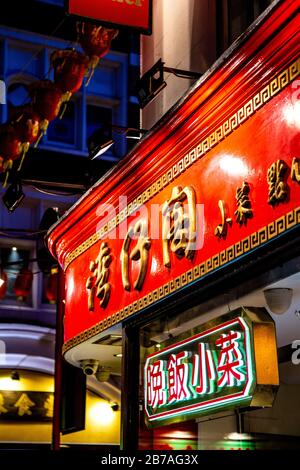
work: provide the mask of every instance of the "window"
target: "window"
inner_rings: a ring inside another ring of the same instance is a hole
[[[26,84],[19,82],[18,82],[11,84],[8,88],[7,97],[7,101],[9,109],[10,112],[11,108],[23,105],[27,100],[28,102],[28,92]]]
[[[75,131],[76,127],[76,103],[73,101],[69,101],[66,105],[65,109],[61,118],[58,118],[51,122],[50,121],[49,127],[47,133],[47,139],[49,142],[53,142],[71,145],[73,146],[76,145],[76,135]]]
[[[217,32],[218,54],[220,54],[232,44],[248,27],[272,2],[274,0],[251,0],[246,2],[242,0],[219,0],[216,2],[217,10]]]
[[[93,105],[88,103],[87,108],[87,138],[89,138],[94,132],[100,128],[108,127],[111,128],[112,120],[112,109]]]
[[[17,246],[3,247],[3,245],[0,249],[1,266],[7,277],[6,293],[5,296],[1,301],[13,305],[21,305],[32,306],[32,272],[30,269],[30,260],[32,253],[30,249],[26,248],[17,248]],[[27,271],[22,273],[23,279],[20,279],[21,270],[25,270]],[[17,277],[20,282],[16,283]]]

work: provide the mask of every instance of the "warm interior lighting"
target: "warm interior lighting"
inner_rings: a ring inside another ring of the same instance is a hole
[[[18,391],[19,390],[21,389],[22,385],[20,380],[14,380],[10,377],[4,377],[0,378],[0,390]]]
[[[232,432],[234,433],[229,433],[226,437],[225,435],[225,439],[234,440],[244,441],[245,440],[252,440],[253,438],[254,437],[249,434],[243,433]]]
[[[1,288],[4,284],[5,282],[4,278],[3,280],[1,276],[0,278],[0,286]]]
[[[114,357],[121,358],[122,358],[122,353],[117,353],[119,354],[114,354]]]
[[[91,419],[95,424],[102,425],[108,424],[112,423],[113,420],[115,415],[113,410],[110,404],[106,402],[99,402],[90,408],[90,415]]]

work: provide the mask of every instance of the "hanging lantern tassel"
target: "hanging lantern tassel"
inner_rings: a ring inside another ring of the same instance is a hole
[[[33,278],[33,274],[31,270],[23,268],[18,275],[15,281],[14,288],[15,293],[17,298],[17,300],[24,301],[26,300],[30,292],[32,285]]]
[[[46,119],[45,119],[41,121],[40,126],[40,130],[38,138],[34,145],[34,148],[36,148],[39,144],[43,136],[46,135],[49,124],[49,121]]]
[[[96,68],[97,67],[100,60],[100,58],[96,56],[93,56],[90,61],[88,67],[87,77],[86,81],[85,86],[88,86]]]
[[[8,181],[10,172],[13,166],[13,162],[10,158],[9,160],[5,160],[3,165],[3,169],[5,173],[5,178],[3,184],[3,188],[6,188]]]
[[[20,163],[17,169],[18,173],[21,170],[25,157],[29,149],[30,145],[30,143],[28,142],[23,142],[21,146],[22,150],[21,159]]]
[[[67,108],[67,105],[72,96],[72,94],[71,92],[67,92],[62,95],[62,103],[59,116],[60,121],[62,119]]]

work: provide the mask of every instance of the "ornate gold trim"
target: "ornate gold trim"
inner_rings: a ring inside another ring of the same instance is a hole
[[[148,188],[135,199],[125,208],[100,229],[99,231],[91,236],[66,257],[64,269],[66,270],[70,263],[91,246],[99,240],[104,238],[108,233],[134,212],[142,205],[148,201],[189,167],[231,133],[284,88],[300,75],[300,58],[279,74],[273,79],[253,97],[211,134],[202,141]]]
[[[93,327],[86,330],[65,343],[63,347],[63,353],[67,352],[71,348],[87,340],[97,334],[123,320],[133,314],[152,304],[161,299],[213,271],[227,264],[254,249],[266,243],[266,242],[300,224],[300,206],[291,211],[240,241],[220,252],[198,265],[192,268],[178,277],[169,281],[169,282],[158,288],[109,317],[100,322]]]

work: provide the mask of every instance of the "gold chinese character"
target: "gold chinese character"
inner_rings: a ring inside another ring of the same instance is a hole
[[[105,309],[109,300],[111,287],[109,283],[107,282],[109,277],[109,267],[112,260],[112,257],[110,253],[110,249],[107,245],[107,243],[103,242],[100,247],[99,253],[95,261],[91,261],[90,266],[90,270],[92,274],[89,277],[86,284],[86,287],[89,292],[88,299],[88,306],[89,310],[94,311],[94,300],[95,294],[100,300],[100,306]]]
[[[285,200],[288,194],[288,187],[284,180],[287,172],[288,167],[286,163],[282,160],[278,160],[272,164],[268,170],[267,177],[269,188],[269,196],[268,203],[272,205]]]
[[[220,238],[226,238],[228,225],[232,226],[232,219],[228,217],[226,217],[226,209],[224,201],[220,200],[219,199],[218,204],[221,214],[222,222],[215,229],[215,235],[219,237]]]
[[[148,235],[148,229],[146,221],[137,221],[135,225],[130,227],[128,231],[122,247],[121,257],[122,279],[124,289],[130,291],[131,287],[129,276],[129,260],[138,261],[140,260],[140,268],[138,277],[134,284],[134,288],[137,290],[141,290],[145,277],[147,271],[149,251],[151,246],[151,241]],[[137,238],[137,242],[129,256],[129,250],[132,238]]]
[[[291,178],[292,180],[298,182],[296,183],[300,183],[300,159],[295,157],[294,157],[292,162],[291,173]]]
[[[180,259],[185,256],[188,259],[192,259],[195,251],[196,235],[196,197],[194,189],[192,187],[188,186],[183,189],[179,186],[175,186],[172,191],[171,198],[164,203],[162,211],[163,217],[163,262],[166,267],[170,267],[171,263],[169,249]],[[184,205],[184,201],[187,201],[186,208]]]
[[[22,393],[20,397],[15,404],[14,407],[19,408],[18,411],[18,415],[21,416],[26,415],[24,414],[30,415],[32,414],[32,410],[31,412],[30,408],[36,405],[35,404],[33,401],[32,402],[26,393]]]
[[[253,213],[251,206],[251,202],[249,196],[250,191],[250,187],[248,183],[244,181],[242,187],[237,188],[236,193],[237,206],[238,206],[236,211],[234,213],[235,217],[236,215],[236,220],[240,225],[242,224],[246,224],[247,220],[247,219],[252,217]]]
[[[7,413],[8,411],[4,406],[4,398],[2,393],[0,393],[0,416],[2,412],[3,413]]]
[[[45,401],[44,406],[45,411],[46,409],[46,417],[53,417],[54,399],[54,395],[51,394]]]

